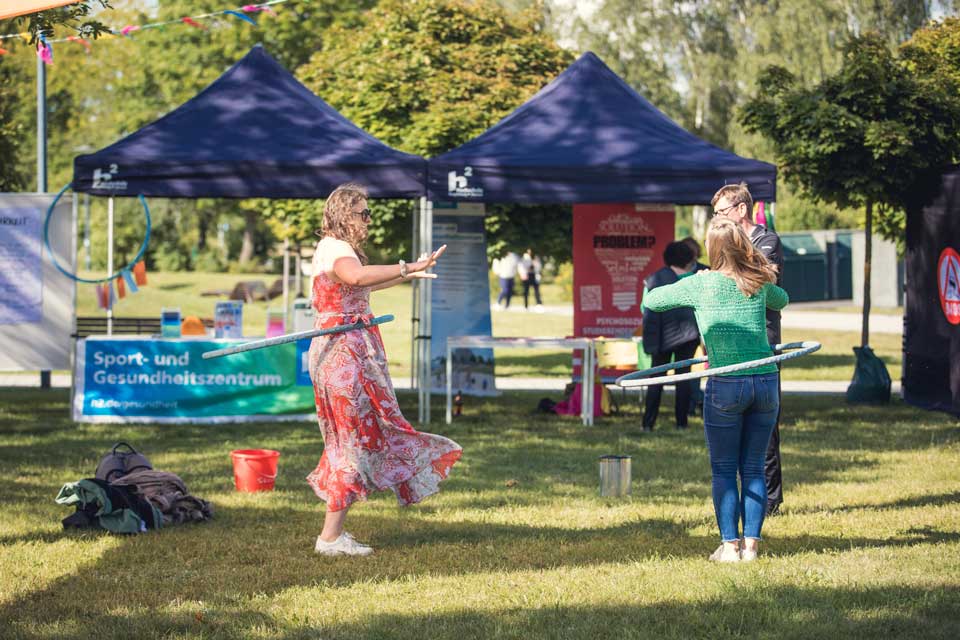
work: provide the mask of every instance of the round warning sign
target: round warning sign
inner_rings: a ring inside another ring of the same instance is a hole
[[[953,248],[947,247],[940,255],[938,263],[938,283],[941,306],[946,319],[952,324],[960,324],[960,255]]]

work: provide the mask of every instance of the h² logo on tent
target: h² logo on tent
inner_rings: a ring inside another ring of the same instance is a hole
[[[458,197],[473,197],[475,198],[482,197],[484,193],[483,189],[479,187],[470,187],[468,179],[473,177],[472,167],[466,165],[463,170],[463,175],[457,175],[456,171],[450,171],[448,174],[448,195]]]
[[[109,190],[114,191],[125,190],[127,187],[127,181],[121,180],[114,180],[113,178],[118,172],[118,164],[110,164],[110,168],[106,171],[99,168],[95,169],[93,173],[93,180],[92,189]]]

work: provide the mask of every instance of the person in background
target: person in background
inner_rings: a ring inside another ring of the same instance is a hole
[[[702,415],[703,408],[704,394],[701,388],[700,379],[692,381],[692,390],[690,399],[689,412],[690,416]],[[694,274],[701,271],[710,269],[708,266],[700,261],[702,254],[701,247],[698,241],[690,235],[680,240],[692,249],[695,256],[695,262],[690,274]]]
[[[679,241],[690,247],[694,254],[695,263],[691,273],[696,273],[700,271],[710,269],[707,265],[701,262],[702,252],[700,245],[694,237],[688,236]]]
[[[508,309],[514,293],[514,278],[517,272],[520,260],[518,255],[514,252],[510,251],[504,256],[494,260],[493,269],[499,280],[500,290],[496,305],[497,309]]]
[[[700,342],[700,336],[693,310],[688,308],[679,308],[664,312],[657,312],[645,308],[643,312],[642,340],[644,351],[652,356],[651,366],[656,367],[670,362],[691,359]],[[666,266],[644,279],[644,299],[657,288],[675,283],[683,276],[689,273],[695,261],[693,251],[682,241],[668,243],[662,255]],[[675,407],[676,429],[687,428],[691,393],[694,385],[692,380],[675,384],[676,403]],[[647,389],[642,425],[643,431],[652,431],[658,415],[662,392],[662,385],[653,385]],[[677,370],[677,374],[689,372],[688,367]]]
[[[539,257],[535,254],[531,248],[528,248],[520,259],[518,266],[518,272],[523,288],[524,308],[529,310],[529,291],[533,287],[536,305],[535,311],[539,312],[543,312],[543,307],[540,292],[540,285],[542,269],[542,263]]]
[[[715,215],[728,218],[740,226],[754,245],[776,269],[776,285],[782,286],[784,262],[784,254],[781,241],[778,235],[764,226],[755,224],[753,218],[753,199],[745,183],[734,185],[727,185],[718,190],[712,200]],[[779,427],[781,416],[778,412],[766,454],[765,473],[768,500],[767,515],[777,515],[783,501],[782,465],[780,447],[780,434]],[[780,310],[768,309],[766,315],[766,327],[769,344],[774,345],[781,343],[781,319]],[[782,393],[778,385],[778,397]]]
[[[765,454],[779,411],[779,371],[775,363],[709,377],[704,410],[704,427],[712,473],[712,495],[722,544],[710,555],[710,560],[724,562],[756,560],[767,501],[764,467]],[[719,215],[711,221],[707,236],[707,248],[712,269],[650,291],[643,299],[644,309],[661,312],[684,307],[693,309],[714,369],[772,356],[766,332],[766,309],[782,309],[789,301],[787,293],[775,284],[777,270],[753,244],[739,225]],[[742,542],[738,527],[742,519]]]

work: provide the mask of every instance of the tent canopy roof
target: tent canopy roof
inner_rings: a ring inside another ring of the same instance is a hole
[[[323,198],[344,181],[364,182],[372,197],[417,197],[424,194],[426,160],[389,147],[356,126],[305,87],[258,45],[204,90],[178,108],[119,141],[93,154],[78,156],[74,163],[74,190],[98,195],[182,197],[214,197]]]
[[[721,185],[745,181],[757,200],[775,200],[776,166],[741,157],[700,139],[669,119],[629,86],[594,54],[588,52],[523,105],[478,137],[453,150],[430,160],[428,196],[436,200],[543,203],[548,202],[660,202],[682,204],[706,204]]]

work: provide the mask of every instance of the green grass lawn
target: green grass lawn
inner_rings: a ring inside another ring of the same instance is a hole
[[[230,290],[238,281],[262,279],[268,287],[276,277],[271,275],[174,273],[149,273],[149,285],[117,303],[115,316],[157,316],[163,306],[179,306],[183,315],[213,316],[215,302],[223,298],[201,296],[204,291]],[[860,344],[859,332],[785,330],[783,338],[788,341],[817,340],[823,344],[823,349],[815,354],[789,362],[784,368],[784,380],[835,380],[848,381],[852,378],[854,362],[852,346]],[[411,365],[411,294],[408,284],[371,294],[371,304],[375,314],[394,314],[396,321],[381,326],[392,375],[409,380]],[[508,377],[570,377],[571,357],[567,351],[498,349],[495,353],[497,375]],[[572,336],[573,316],[527,312],[522,310],[522,299],[514,298],[515,311],[492,311],[494,336]],[[902,339],[898,335],[873,333],[870,345],[886,363],[894,380],[900,376]],[[261,336],[265,333],[266,311],[268,307],[282,307],[282,299],[244,305],[244,335]],[[87,286],[78,290],[78,315],[101,315]],[[545,303],[557,302],[549,296],[559,295],[559,286],[547,285],[544,290]]]
[[[640,433],[638,408],[585,429],[575,420],[533,414],[537,395],[517,394],[468,402],[462,420],[430,428],[460,441],[466,453],[439,495],[403,511],[388,493],[356,506],[348,521],[350,531],[377,549],[371,558],[324,558],[311,552],[323,511],[304,480],[323,448],[316,425],[304,423],[197,425],[75,425],[69,421],[67,392],[0,389],[0,461],[7,477],[0,499],[0,638],[348,639],[581,638],[956,638],[960,616],[960,427],[955,419],[894,403],[886,407],[849,407],[833,398],[787,397],[783,430],[785,513],[766,522],[762,558],[753,564],[718,566],[705,560],[718,538],[710,497],[710,474],[700,421],[694,419],[688,432],[673,431],[666,416],[653,434]],[[157,468],[179,473],[194,494],[214,502],[215,520],[130,537],[61,531],[59,521],[71,511],[52,502],[62,483],[90,476],[100,456],[118,439],[128,440],[146,452]],[[282,451],[276,492],[241,495],[233,490],[229,450],[265,446]],[[597,456],[612,452],[633,455],[632,498],[602,499],[597,496]],[[406,415],[415,414],[412,394],[400,398]]]

